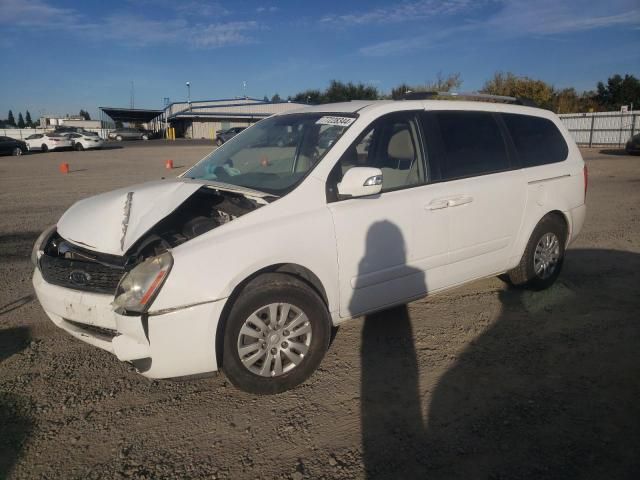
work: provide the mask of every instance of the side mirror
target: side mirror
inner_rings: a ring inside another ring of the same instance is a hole
[[[379,168],[365,167],[353,167],[345,173],[342,180],[338,185],[338,195],[345,198],[359,197],[380,194],[382,187],[382,172]]]

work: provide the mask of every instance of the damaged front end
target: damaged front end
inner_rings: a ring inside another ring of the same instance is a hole
[[[47,283],[74,290],[116,296],[118,287],[125,274],[153,259],[160,258],[171,249],[250,212],[267,203],[267,200],[208,186],[201,186],[181,204],[134,241],[123,255],[98,252],[80,245],[81,240],[63,238],[57,231],[52,231],[42,240],[42,244],[36,246],[37,252],[36,261],[43,278]],[[136,207],[136,191],[127,193],[125,207],[122,211],[122,234],[121,245],[134,220],[131,216]],[[159,282],[167,276],[171,261],[164,260],[162,277]],[[120,311],[138,312],[138,309],[129,309],[120,304]],[[153,298],[140,297],[148,307]],[[157,291],[161,283],[155,286]],[[164,269],[168,262],[168,269]]]

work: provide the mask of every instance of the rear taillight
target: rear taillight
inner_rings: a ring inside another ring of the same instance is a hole
[[[588,187],[588,169],[586,163],[583,168],[584,182],[584,200],[586,204],[586,198]]]

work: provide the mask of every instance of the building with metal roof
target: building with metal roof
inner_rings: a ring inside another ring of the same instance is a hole
[[[170,126],[176,129],[176,136],[181,137],[200,139],[200,138],[215,139],[216,131],[238,126],[248,126],[262,119],[275,114],[302,108],[307,105],[290,102],[275,103],[247,97],[242,98],[180,102],[171,103],[165,107],[164,114]]]

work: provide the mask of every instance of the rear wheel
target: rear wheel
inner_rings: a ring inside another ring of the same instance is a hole
[[[83,146],[80,142],[76,142],[74,145],[74,149],[77,151],[81,151],[85,149],[84,148]]]
[[[122,141],[123,139],[124,138],[120,135],[117,135],[116,138],[117,141]]]
[[[41,148],[42,152],[47,153],[49,149],[47,145],[46,144],[42,144]]]
[[[541,290],[549,287],[555,282],[559,275],[563,264],[567,232],[566,224],[561,218],[552,214],[546,216],[538,223],[531,236],[519,265],[507,274],[509,282],[516,286],[524,286],[536,290]]]
[[[21,148],[19,147],[15,147],[12,151],[12,155],[15,156],[21,156],[23,153]]]
[[[223,143],[221,139],[219,138],[216,139],[216,144],[217,146],[221,146]]]
[[[141,139],[142,137],[142,141],[143,140],[145,141],[149,139],[148,135],[144,134],[146,135],[142,135]]]
[[[292,388],[303,382],[316,370],[328,348],[331,335],[331,322],[326,306],[318,294],[301,280],[287,274],[266,274],[250,282],[237,299],[229,313],[224,336],[222,369],[233,384],[244,391],[261,394],[275,394]]]

